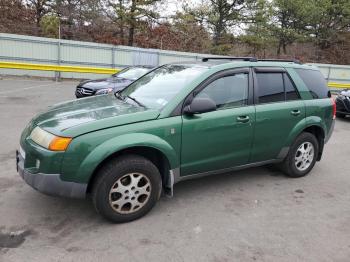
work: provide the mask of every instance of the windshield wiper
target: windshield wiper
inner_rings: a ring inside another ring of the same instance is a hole
[[[123,77],[118,76],[116,77],[115,78],[122,80],[126,81],[124,80],[130,80],[128,79]]]
[[[128,95],[129,96],[125,96],[128,98],[132,100],[140,106],[146,108],[146,106],[140,102],[135,98]]]
[[[121,92],[117,92],[114,94],[116,98],[120,100],[125,101],[126,98],[129,98],[130,99],[140,106],[146,108],[146,106],[140,102],[135,98],[128,95],[129,96],[124,96],[119,93]]]
[[[121,92],[115,92],[114,94],[117,99],[124,101],[126,99],[119,93]]]

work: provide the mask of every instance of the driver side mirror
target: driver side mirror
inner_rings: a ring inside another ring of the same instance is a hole
[[[217,109],[216,104],[212,99],[205,97],[206,98],[201,98],[195,97],[192,101],[190,105],[187,105],[184,109],[184,113],[187,115],[191,115],[204,113],[214,111]]]

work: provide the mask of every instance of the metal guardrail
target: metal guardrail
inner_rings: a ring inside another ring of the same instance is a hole
[[[121,69],[101,68],[88,67],[74,66],[52,65],[46,64],[38,64],[24,63],[4,62],[0,62],[0,68],[12,69],[33,70],[45,71],[64,72],[84,73],[105,74],[112,74],[117,73]]]
[[[6,62],[0,62],[0,68],[11,69],[34,70],[45,71],[64,72],[83,73],[106,74],[112,74],[116,73],[120,71],[120,69],[106,68],[89,67],[73,66],[54,65],[48,64],[36,64],[28,63]],[[350,88],[350,84],[344,83],[329,82],[328,87],[332,89],[341,89]]]
[[[148,65],[157,66],[173,62],[192,61],[200,60],[211,55],[207,54],[191,53],[139,48],[86,42],[46,38],[0,33],[0,61],[11,64],[0,66],[0,75],[3,71],[6,75],[10,69],[17,69],[12,71],[14,75],[25,75],[52,77],[58,78],[81,78],[85,77],[82,73],[90,73],[92,78],[98,77],[98,74],[110,74],[116,72],[115,68],[122,68],[133,65]],[[338,90],[348,88],[350,88],[350,65],[314,64],[310,64],[318,67],[327,80],[330,89]]]
[[[341,89],[350,88],[350,84],[343,83],[329,82],[328,85],[328,87],[333,88]]]
[[[122,68],[133,65],[146,65],[157,66],[165,63],[182,60],[196,60],[201,58],[202,54],[170,51],[154,49],[147,49],[134,47],[105,44],[48,38],[36,37],[12,34],[0,33],[0,61],[10,61],[24,63],[37,63],[63,65],[72,65],[92,67]]]

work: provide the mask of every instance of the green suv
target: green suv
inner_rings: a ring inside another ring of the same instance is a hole
[[[32,119],[23,132],[20,141],[20,147],[17,153],[17,169],[22,178],[35,189],[45,194],[75,198],[91,197],[96,210],[104,217],[114,222],[127,222],[141,217],[150,211],[160,197],[162,191],[172,196],[174,184],[184,180],[267,164],[276,164],[288,177],[302,177],[309,173],[317,161],[321,159],[323,149],[333,130],[335,115],[335,106],[323,76],[316,68],[291,61],[258,60],[254,58],[206,58],[199,62],[168,64],[155,69],[127,87],[119,93],[71,101],[55,105]]]

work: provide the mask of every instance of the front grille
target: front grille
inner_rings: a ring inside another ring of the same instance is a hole
[[[78,87],[76,90],[76,96],[80,97],[85,96],[90,96],[94,94],[94,90],[93,90],[86,88],[82,87]]]

